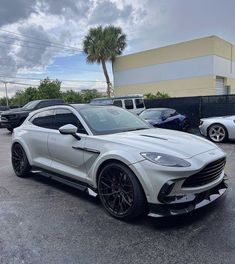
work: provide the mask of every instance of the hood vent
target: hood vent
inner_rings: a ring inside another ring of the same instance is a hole
[[[169,140],[165,138],[164,138],[151,135],[141,135],[141,136],[153,138],[164,140]]]

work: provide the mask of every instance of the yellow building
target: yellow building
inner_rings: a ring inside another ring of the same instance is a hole
[[[235,94],[235,46],[232,44],[216,36],[212,36],[163,47],[123,56],[118,57],[115,61],[113,66],[114,84],[114,92],[115,96],[131,94],[142,94],[162,92],[167,93],[172,97],[197,96],[227,94]]]

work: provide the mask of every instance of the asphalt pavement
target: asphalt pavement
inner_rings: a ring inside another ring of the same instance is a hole
[[[188,264],[198,263],[209,264],[235,264],[235,143],[220,144],[227,154],[226,172],[229,178],[229,188],[226,195],[214,204],[190,214],[178,217],[160,218],[151,218],[147,216],[130,223],[119,221],[106,214],[98,199],[92,197],[75,189],[68,187],[39,175],[25,179],[16,177],[11,166],[10,157],[11,135],[4,129],[0,129],[0,264],[23,263],[43,264],[54,263],[70,263],[93,264],[97,263],[108,264],[125,263],[132,264],[154,263],[169,264],[173,263]]]

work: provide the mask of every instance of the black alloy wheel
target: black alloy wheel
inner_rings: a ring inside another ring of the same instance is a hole
[[[147,207],[146,204],[146,198],[143,190],[138,180],[132,171],[126,166],[120,163],[116,162],[112,162],[104,167],[101,172],[98,179],[98,191],[100,199],[103,205],[108,212],[109,213],[116,218],[126,220],[139,216],[145,212]]]
[[[183,122],[182,129],[183,132],[188,132],[190,127],[190,123],[189,119],[185,119]]]
[[[30,166],[26,155],[24,150],[20,144],[16,143],[12,146],[12,164],[15,174],[19,177],[28,177],[29,175],[30,170]]]

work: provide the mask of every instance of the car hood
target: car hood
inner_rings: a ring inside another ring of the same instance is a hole
[[[29,110],[22,108],[16,108],[6,111],[4,111],[4,115],[7,114],[5,115],[11,114],[15,114],[24,113],[25,114],[31,112]]]
[[[202,121],[207,120],[217,120],[215,121],[222,120],[235,120],[235,115],[230,115],[232,116],[227,116],[215,117],[203,118],[201,119]]]
[[[115,134],[100,136],[105,140],[111,141],[118,144],[127,145],[137,149],[141,152],[156,152],[163,153],[171,155],[175,155],[182,158],[190,158],[194,156],[217,148],[218,149],[216,145],[209,141],[200,137],[186,133],[165,129],[155,128],[157,129],[148,129],[136,131],[126,132]]]

